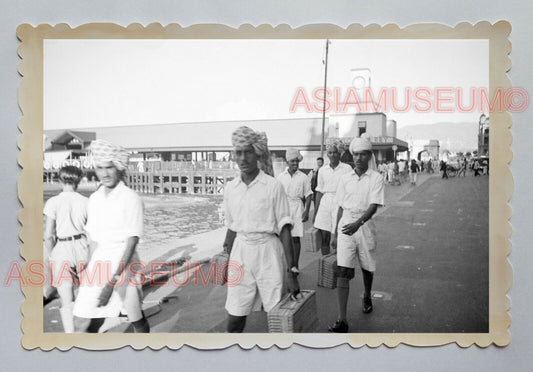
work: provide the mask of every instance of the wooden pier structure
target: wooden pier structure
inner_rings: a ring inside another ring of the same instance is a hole
[[[234,162],[221,162],[211,161],[193,162],[171,161],[156,162],[130,163],[127,175],[128,186],[134,190],[141,193],[162,194],[209,194],[222,195],[225,184],[239,174]]]
[[[163,170],[157,171],[148,171],[144,172],[134,171],[128,172],[127,177],[128,186],[132,189],[140,193],[162,194],[166,193],[191,194],[210,194],[221,195],[226,184],[237,175],[237,171],[230,169],[209,169],[205,170],[181,170],[167,171]]]
[[[155,162],[146,161],[142,162],[131,162],[126,173],[126,182],[130,188],[140,193],[159,194],[205,194],[222,195],[225,184],[237,176],[239,172],[234,162],[224,162],[208,161],[194,162],[172,161],[159,161]],[[58,182],[59,167],[55,167],[51,169],[43,169],[43,182],[48,183]],[[96,179],[94,169],[91,167],[86,169],[82,167],[88,182]]]

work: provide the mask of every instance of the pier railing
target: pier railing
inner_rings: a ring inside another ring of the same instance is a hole
[[[213,194],[218,195],[223,193],[223,189],[226,183],[238,175],[238,170],[233,162],[144,162],[142,168],[136,164],[130,164],[127,176],[129,187],[138,192],[145,193],[161,194],[165,193],[192,194]]]

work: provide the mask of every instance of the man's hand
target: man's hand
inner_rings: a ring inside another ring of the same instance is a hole
[[[350,236],[354,234],[363,224],[358,220],[354,222],[347,224],[342,227],[342,233]]]
[[[337,234],[332,233],[330,237],[330,248],[332,252],[336,251],[337,247]]]
[[[287,288],[292,297],[295,298],[300,292],[300,288],[299,283],[297,278],[297,274],[292,272],[288,272]]]
[[[305,211],[304,211],[302,215],[302,221],[304,224],[307,220],[308,222],[309,216],[309,212]]]
[[[106,285],[103,289],[98,298],[98,302],[97,307],[99,307],[106,306],[113,292],[114,288],[112,284],[106,284]]]

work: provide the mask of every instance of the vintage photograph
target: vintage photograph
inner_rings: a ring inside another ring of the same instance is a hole
[[[506,334],[505,318],[494,317],[491,302],[505,302],[493,288],[495,279],[505,286],[508,274],[492,269],[505,255],[505,246],[496,246],[495,205],[501,204],[490,183],[499,167],[494,155],[509,149],[497,144],[493,129],[510,105],[506,86],[495,86],[490,37],[450,38],[349,37],[323,33],[323,37],[236,37],[196,38],[116,37],[94,38],[56,30],[42,40],[42,123],[32,128],[32,136],[42,136],[42,154],[34,155],[42,170],[42,251],[31,254],[42,259],[42,334],[65,334],[66,342],[84,346],[82,334],[99,333],[103,338],[121,335],[120,344],[139,337],[130,333],[182,334],[179,342],[188,344],[187,334],[202,333],[227,345],[241,340],[235,333],[247,333],[256,344],[269,334],[301,334],[303,344],[330,346],[347,341],[355,344],[397,342],[432,345],[461,340],[490,344],[497,334]]]

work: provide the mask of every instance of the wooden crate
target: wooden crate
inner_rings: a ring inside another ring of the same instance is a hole
[[[332,253],[319,258],[318,279],[318,286],[332,289],[336,289],[337,275],[337,260],[336,253]]]
[[[317,252],[321,250],[321,245],[320,236],[317,228],[312,228],[304,232],[304,235],[302,239],[302,250],[308,252]]]
[[[316,298],[314,290],[302,290],[301,293],[295,301],[288,295],[277,304],[268,314],[268,324],[269,332],[274,333],[298,333],[315,332],[318,324]]]

